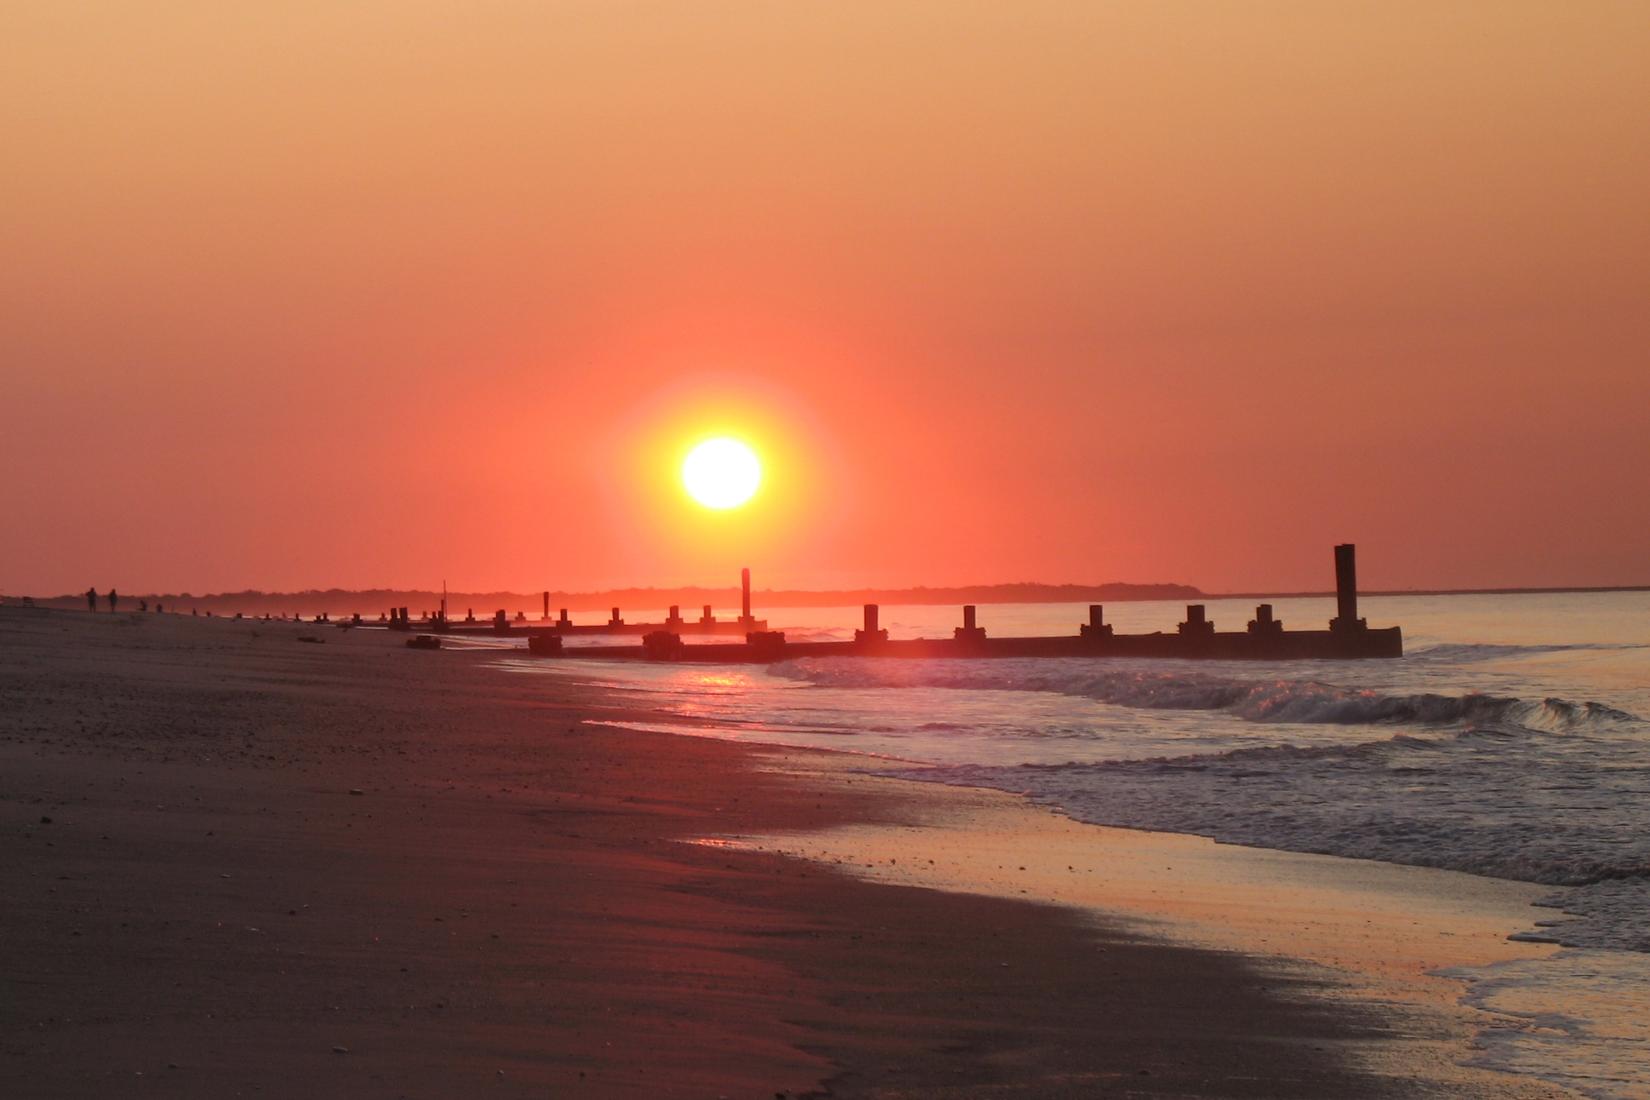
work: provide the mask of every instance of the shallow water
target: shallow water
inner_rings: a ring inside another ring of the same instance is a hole
[[[511,661],[514,667],[606,684],[658,712],[652,728],[782,744],[825,747],[887,757],[892,775],[1016,791],[1093,823],[1205,835],[1233,843],[1440,867],[1554,885],[1554,939],[1577,948],[1541,965],[1483,977],[1474,997],[1508,1011],[1567,1019],[1571,1042],[1522,1029],[1488,1043],[1485,1058],[1607,1096],[1650,1095],[1650,1064],[1642,1034],[1600,1016],[1623,1009],[1650,1015],[1644,984],[1650,939],[1650,592],[1589,594],[1365,598],[1362,612],[1373,625],[1403,625],[1407,657],[1394,661],[1272,663],[1070,659],[932,660],[803,659],[765,667]],[[1075,605],[983,606],[980,624],[996,635],[1071,634],[1088,609]],[[774,610],[768,618],[791,638],[846,638],[858,623],[858,608]],[[883,622],[895,637],[945,636],[957,621],[954,608],[884,607]],[[1107,606],[1107,618],[1122,632],[1174,629],[1181,605],[1138,603]],[[1273,601],[1290,626],[1321,627],[1334,612],[1331,599]],[[1208,614],[1220,627],[1239,628],[1253,613],[1249,602],[1212,601]],[[1591,1070],[1584,1081],[1558,1062],[1584,1047]]]

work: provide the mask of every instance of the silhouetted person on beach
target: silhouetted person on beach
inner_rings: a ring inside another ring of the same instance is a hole
[[[116,612],[118,599],[116,592],[112,587],[108,595],[109,610],[112,613]]]
[[[89,611],[94,612],[97,610],[97,604],[98,596],[95,588],[89,588],[86,594]]]
[[[140,600],[139,605],[139,610],[141,614],[147,612],[147,600]]]

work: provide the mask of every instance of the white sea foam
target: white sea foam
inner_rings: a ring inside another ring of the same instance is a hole
[[[1372,690],[1287,678],[1245,679],[1197,671],[1186,662],[1111,662],[1104,667],[1083,659],[975,661],[871,661],[837,658],[812,658],[776,664],[770,673],[824,687],[855,688],[929,687],[974,690],[1053,692],[1121,706],[1151,709],[1221,710],[1252,721],[1286,723],[1447,725],[1465,723],[1514,723],[1558,730],[1580,724],[1637,722],[1637,716],[1602,703],[1549,698],[1535,701],[1477,693],[1455,696],[1430,692],[1394,695]]]
[[[1564,951],[1548,958],[1445,972],[1471,983],[1465,1000],[1498,1018],[1478,1034],[1478,1065],[1541,1077],[1600,1100],[1643,1100],[1650,1097],[1650,1017],[1644,1006],[1650,986],[1650,955],[1615,951]]]

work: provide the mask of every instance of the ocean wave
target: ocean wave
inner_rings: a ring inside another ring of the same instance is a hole
[[[1550,698],[1537,701],[1478,693],[1451,695],[1436,693],[1389,694],[1310,681],[1279,679],[1242,680],[1183,670],[1095,669],[1092,664],[1072,662],[978,662],[868,661],[808,658],[771,665],[769,674],[818,686],[841,688],[933,688],[1049,692],[1092,699],[1107,704],[1137,708],[1221,711],[1249,721],[1268,723],[1355,725],[1488,726],[1514,725],[1557,732],[1640,721],[1637,716],[1601,703]]]
[[[1638,838],[1622,845],[1606,818],[1559,823],[1527,780],[1527,760],[1474,742],[1479,735],[1467,733],[1435,740],[1406,736],[1342,746],[1265,746],[1214,754],[1090,764],[991,766],[957,765],[891,772],[905,778],[1013,791],[1094,824],[1204,835],[1225,843],[1380,860],[1567,887],[1611,885],[1644,899],[1650,879],[1650,842]],[[1459,806],[1464,788],[1482,797],[1499,788],[1511,799],[1501,820]],[[1416,766],[1417,753],[1439,756],[1437,767]],[[1566,790],[1561,781],[1546,790]]]
[[[1588,652],[1644,649],[1645,645],[1630,643],[1612,644],[1594,643],[1517,645],[1513,644],[1465,643],[1444,643],[1409,650],[1405,657],[1411,661],[1445,662],[1453,664],[1572,652]]]

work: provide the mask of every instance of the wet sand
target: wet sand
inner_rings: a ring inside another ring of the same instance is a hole
[[[105,1095],[261,1096],[844,1097],[1559,1095],[1535,1083],[1416,1073],[1414,1060],[1382,1057],[1424,1040],[1425,1017],[1343,991],[1310,967],[1288,972],[1227,945],[1187,946],[1133,920],[1096,921],[1088,909],[859,878],[809,860],[686,842],[699,837],[820,834],[855,826],[907,828],[925,816],[915,784],[825,782],[742,745],[588,726],[584,719],[627,717],[614,696],[490,668],[486,652],[409,652],[397,636],[327,627],[2,609],[0,623],[0,1095],[34,1097]]]
[[[1334,998],[1380,1005],[1387,1017],[1405,1019],[1388,1042],[1357,1049],[1357,1056],[1376,1072],[1487,1087],[1514,1084],[1469,1066],[1481,1031],[1539,1029],[1539,1023],[1484,1011],[1462,1002],[1468,985],[1448,971],[1542,960],[1560,951],[1556,945],[1524,939],[1544,935],[1536,923],[1554,912],[1534,905],[1551,887],[1382,862],[1218,844],[1206,838],[1081,824],[1002,791],[945,786],[939,798],[910,794],[911,780],[876,775],[878,763],[849,757],[774,750],[765,766],[804,778],[813,786],[890,789],[907,811],[903,823],[845,824],[827,829],[708,840],[713,844],[808,859],[866,880],[1059,905],[1175,943],[1237,953],[1284,980],[1301,976],[1333,991]]]

